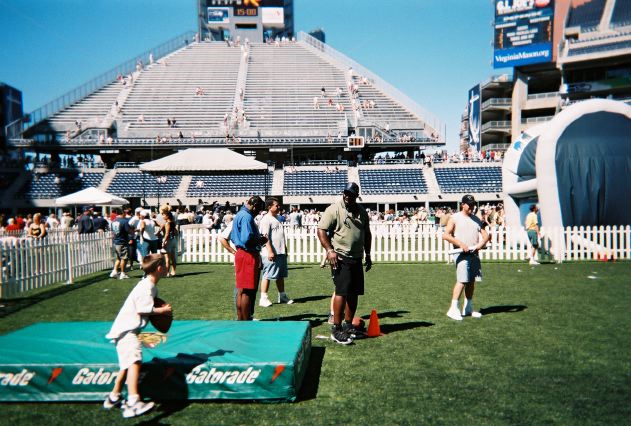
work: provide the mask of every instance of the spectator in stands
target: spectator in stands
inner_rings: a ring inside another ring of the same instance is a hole
[[[262,268],[261,293],[259,306],[268,307],[273,303],[269,300],[268,293],[270,280],[275,280],[278,291],[278,303],[288,304],[292,304],[293,300],[290,299],[285,292],[284,282],[288,275],[287,260],[285,238],[283,227],[278,218],[281,208],[279,200],[274,197],[270,197],[266,202],[267,214],[264,215],[259,224],[259,230],[261,234],[267,238],[267,242],[263,245],[261,250]]]
[[[107,143],[108,145],[112,145],[113,143],[113,139],[111,135],[109,135],[107,139]]]
[[[539,247],[540,232],[538,218],[537,214],[539,210],[537,204],[530,205],[530,213],[526,216],[525,223],[525,228],[527,232],[529,242],[531,246],[529,260],[529,265],[538,265],[539,263],[537,260],[537,251]]]
[[[325,87],[322,87],[321,90],[321,97],[323,100],[326,96],[326,91]]]
[[[41,219],[41,213],[35,213],[33,216],[33,222],[29,225],[28,230],[28,237],[35,239],[41,239],[47,236],[46,226]]]
[[[331,337],[334,342],[342,344],[350,344],[358,333],[352,324],[358,302],[358,296],[364,294],[364,279],[362,267],[362,262],[365,252],[365,260],[366,272],[372,268],[371,253],[371,235],[368,214],[356,201],[359,194],[359,188],[357,184],[349,181],[344,190],[341,200],[329,206],[325,211],[318,225],[318,238],[326,252],[328,261],[332,269],[332,276],[335,287],[333,324],[331,332]],[[342,318],[346,319],[342,325]]]
[[[254,219],[264,207],[263,200],[257,196],[251,196],[235,217],[230,238],[237,250],[235,256],[236,288],[237,288],[236,307],[238,320],[252,320],[261,267],[260,250],[262,245],[267,243],[267,238],[261,236],[255,223]]]
[[[110,274],[110,278],[126,279],[130,277],[125,272],[126,264],[129,259],[130,249],[130,245],[134,238],[134,233],[133,229],[129,224],[129,218],[126,217],[119,208],[114,209],[116,217],[111,226],[114,250],[116,255],[116,259],[112,270]]]
[[[481,266],[478,251],[484,248],[490,239],[489,235],[484,225],[474,214],[476,202],[472,195],[465,195],[462,199],[460,212],[456,214],[450,219],[442,239],[452,244],[456,248],[462,250],[457,255],[455,260],[457,275],[457,280],[452,292],[451,304],[447,314],[449,318],[460,321],[466,316],[481,318],[481,313],[473,310],[473,298],[476,281],[481,281]],[[461,312],[458,305],[463,289],[465,293],[465,301]]]
[[[95,229],[92,216],[92,208],[87,206],[84,209],[83,215],[80,217],[77,223],[78,226],[77,230],[78,234],[90,234],[95,232]]]
[[[319,103],[319,99],[316,95],[313,99],[313,109],[316,110],[320,109]]]

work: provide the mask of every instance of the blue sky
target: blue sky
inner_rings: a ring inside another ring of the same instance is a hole
[[[320,26],[326,32],[327,43],[380,76],[437,116],[447,125],[448,148],[453,151],[457,147],[460,116],[466,103],[467,92],[473,85],[491,76],[508,70],[493,70],[491,63],[493,5],[487,0],[294,0],[295,29],[307,31]],[[195,30],[196,0],[0,0],[0,80],[23,91],[25,112],[31,111],[138,54],[189,30]]]

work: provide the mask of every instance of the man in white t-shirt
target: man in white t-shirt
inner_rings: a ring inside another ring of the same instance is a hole
[[[293,206],[292,211],[289,216],[289,224],[294,227],[301,227],[302,223],[302,215],[299,211],[297,207]]]
[[[477,203],[472,195],[465,195],[462,199],[460,212],[451,216],[445,228],[443,239],[454,245],[455,248],[461,250],[456,256],[457,280],[452,292],[452,299],[450,308],[447,313],[448,318],[460,321],[467,315],[477,319],[482,316],[480,312],[473,311],[472,302],[476,281],[481,281],[481,266],[478,251],[485,247],[490,238],[485,228],[486,224],[473,214]],[[465,302],[461,313],[458,307],[459,300],[464,288]]]
[[[270,197],[266,202],[267,215],[263,216],[259,224],[259,230],[262,235],[266,236],[268,240],[266,244],[262,246],[261,255],[263,265],[259,306],[268,307],[273,305],[268,296],[269,284],[270,280],[275,280],[279,294],[278,297],[278,303],[290,304],[294,302],[286,295],[284,287],[284,281],[288,274],[286,250],[285,238],[283,226],[277,218],[281,208],[278,198]]]

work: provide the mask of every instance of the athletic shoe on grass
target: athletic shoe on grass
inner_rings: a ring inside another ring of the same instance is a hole
[[[149,411],[154,408],[155,404],[152,402],[144,402],[139,400],[135,403],[131,405],[128,403],[125,404],[123,408],[123,418],[129,418],[139,416]]]
[[[131,278],[126,274],[123,272],[122,272],[119,277],[120,280],[127,279]]]
[[[109,276],[111,277],[109,278],[117,278],[118,276],[118,272],[116,271],[112,271]]]
[[[331,331],[331,339],[335,342],[339,344],[348,345],[352,343],[353,342],[351,337],[340,327],[336,327],[334,326]]]
[[[452,319],[458,321],[462,321],[462,316],[457,308],[450,308],[447,313],[447,316]]]
[[[103,403],[103,408],[106,409],[111,409],[115,407],[120,407],[123,403],[123,398],[119,396],[120,397],[116,400],[112,400],[110,395],[108,393],[108,395],[104,402]]]
[[[466,317],[470,316],[473,318],[481,318],[482,316],[482,314],[480,312],[471,310],[463,310],[462,315],[462,317]]]
[[[284,293],[280,293],[278,297],[278,303],[281,304],[292,304],[295,302],[287,296],[288,295]]]
[[[259,306],[264,307],[268,307],[272,306],[272,302],[270,301],[268,297],[261,297],[259,302]]]

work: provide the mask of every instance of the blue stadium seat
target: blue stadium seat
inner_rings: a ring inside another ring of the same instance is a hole
[[[455,167],[453,168],[435,168],[434,172],[441,191],[445,193],[502,192],[502,180],[501,167]]]

